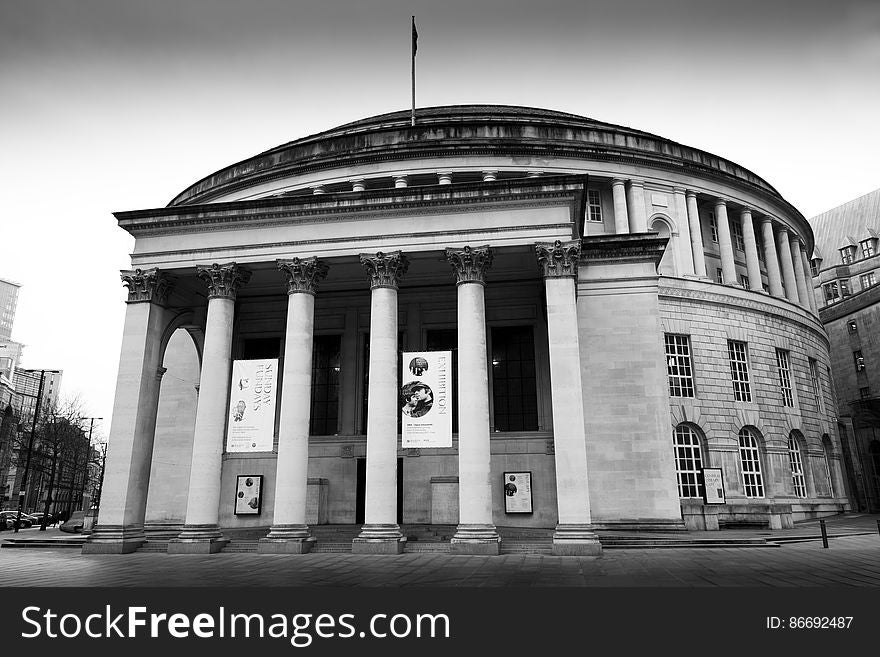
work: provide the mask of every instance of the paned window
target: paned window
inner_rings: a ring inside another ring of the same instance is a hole
[[[820,413],[824,415],[825,412],[824,407],[820,378],[817,361],[813,358],[809,359],[810,375],[812,380],[816,406]]]
[[[709,212],[708,215],[711,241],[714,243],[718,243],[718,236],[717,221],[714,212]]]
[[[789,437],[788,446],[791,474],[794,491],[797,497],[802,498],[806,498],[806,488],[803,467],[802,457],[799,444],[796,438],[793,435]]]
[[[876,285],[876,277],[875,272],[869,272],[860,276],[860,281],[862,289],[866,289],[875,285]]]
[[[329,335],[327,336],[315,336],[313,340],[312,373],[312,385],[310,427],[310,435],[333,435],[337,433],[339,402],[340,356],[341,335]]]
[[[793,399],[790,370],[790,359],[788,350],[776,349],[776,357],[778,377],[778,381],[784,406],[793,407]]]
[[[831,282],[824,285],[823,287],[825,294],[825,298],[826,302],[830,303],[836,301],[839,297],[839,291],[837,282]]]
[[[841,297],[845,298],[851,295],[849,284],[849,281],[846,279],[842,279],[839,281]]]
[[[739,277],[740,286],[745,289],[749,289],[750,286],[749,277],[743,274],[740,274]]]
[[[742,224],[736,220],[730,221],[731,235],[733,239],[734,246],[736,250],[744,252],[745,248]]]
[[[876,253],[875,241],[872,239],[861,241],[860,244],[863,258],[873,257]]]
[[[728,340],[728,349],[732,381],[734,392],[734,397],[736,401],[751,402],[751,396],[747,356],[746,343],[738,341]]]
[[[693,370],[691,357],[689,336],[670,334],[666,333],[665,338],[665,343],[669,389],[671,397],[695,397]]]
[[[679,425],[674,432],[674,439],[675,461],[679,495],[682,498],[702,498],[704,487],[702,471],[703,466],[700,441],[696,432],[690,427],[686,425]]]
[[[717,268],[716,271],[716,282],[719,284],[723,284],[724,280],[723,279],[723,272],[722,268]]]
[[[848,246],[840,249],[841,256],[841,260],[843,264],[849,264],[853,262],[855,257],[855,246]]]
[[[492,327],[492,358],[494,421],[495,429],[501,431],[535,431],[538,427],[535,359],[533,330],[531,326]]]
[[[757,437],[748,428],[742,428],[739,433],[739,444],[740,460],[745,496],[751,498],[764,498],[764,488]]]
[[[594,222],[603,222],[602,214],[601,199],[599,191],[595,190],[588,190],[589,221]]]
[[[829,451],[827,445],[823,445],[823,458],[826,477],[828,485],[828,489],[831,497],[835,496],[834,490],[830,464]]]
[[[869,385],[868,387],[863,387],[859,388],[860,400],[866,400],[870,399],[871,394]]]
[[[854,363],[855,369],[858,372],[865,370],[865,361],[861,350],[857,350],[853,352]]]
[[[810,261],[810,266],[811,274],[814,278],[819,275],[819,260],[815,258]]]

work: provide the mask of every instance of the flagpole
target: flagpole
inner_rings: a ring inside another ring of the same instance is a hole
[[[417,47],[417,33],[415,25],[415,17],[412,15],[412,65],[411,69],[412,81],[412,103],[411,126],[415,127],[415,59]]]

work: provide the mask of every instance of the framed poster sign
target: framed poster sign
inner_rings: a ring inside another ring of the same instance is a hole
[[[263,475],[238,475],[237,479],[234,515],[259,515],[261,512]]]
[[[273,447],[276,401],[277,359],[256,359],[254,360],[237,360],[233,362],[229,413],[227,425],[226,452],[271,452]]]
[[[532,501],[531,472],[504,472],[504,491],[505,513],[533,513]]]
[[[704,504],[725,504],[726,500],[723,482],[722,468],[702,468],[704,487]]]
[[[452,447],[452,397],[451,393],[452,373],[452,351],[432,351],[430,352],[408,352],[403,354],[399,403],[401,410],[402,447],[408,448]]]

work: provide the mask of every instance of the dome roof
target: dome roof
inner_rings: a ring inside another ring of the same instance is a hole
[[[786,203],[766,181],[744,168],[720,157],[645,132],[568,113],[545,109],[500,105],[453,105],[417,109],[415,126],[411,125],[411,110],[393,112],[363,119],[281,145],[215,172],[181,192],[169,205],[174,206],[211,202],[232,193],[282,178],[342,168],[352,171],[363,165],[398,162],[402,171],[419,159],[468,156],[513,158],[517,162],[552,162],[560,160],[615,161],[676,171],[689,170],[690,174],[737,183]]]

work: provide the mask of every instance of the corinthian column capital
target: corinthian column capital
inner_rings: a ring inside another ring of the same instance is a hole
[[[277,260],[277,268],[286,274],[288,287],[288,294],[301,293],[316,294],[318,283],[326,277],[329,269],[328,265],[316,257],[302,258],[297,257],[287,260]]]
[[[128,296],[127,303],[150,302],[164,305],[173,286],[173,281],[163,272],[157,268],[147,269],[121,270],[120,273],[123,284],[128,288]]]
[[[579,240],[564,242],[557,240],[552,243],[536,243],[535,247],[536,251],[538,264],[546,278],[567,277],[577,277],[578,263],[581,248],[581,244]]]
[[[360,254],[360,260],[370,278],[371,289],[384,288],[398,289],[399,279],[408,271],[409,260],[402,252],[398,251],[386,253],[381,251],[374,254]]]
[[[485,274],[491,266],[494,254],[491,248],[487,245],[475,247],[466,246],[460,249],[452,248],[446,248],[446,258],[452,267],[456,277],[457,284],[468,283],[477,283],[485,285]]]
[[[235,300],[238,289],[249,281],[251,274],[250,270],[240,267],[235,262],[222,265],[215,263],[208,267],[197,267],[197,276],[206,282],[209,292],[208,298],[225,298]]]

